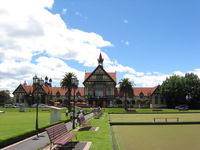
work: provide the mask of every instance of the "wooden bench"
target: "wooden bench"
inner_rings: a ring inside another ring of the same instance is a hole
[[[130,109],[126,109],[126,112],[134,112],[135,114],[136,110],[130,110],[132,109],[128,110]]]
[[[162,109],[154,109],[151,111],[155,112],[155,110],[158,114],[158,112],[162,112]]]
[[[156,119],[161,119],[162,121],[159,121],[159,122],[169,122],[169,119],[171,120],[172,119],[175,120],[176,122],[179,122],[179,118],[178,117],[168,117],[168,118],[153,118],[155,123],[156,122]],[[171,123],[172,121],[170,121]],[[174,122],[174,121],[173,122]]]
[[[178,109],[180,111],[178,112],[183,111],[188,111],[188,109],[186,108],[182,109],[184,108],[180,109],[182,108]]]
[[[51,110],[40,110],[46,112]]]
[[[63,146],[68,142],[72,140],[71,139],[75,136],[77,141],[77,138],[76,133],[72,133],[68,132],[67,128],[65,124],[66,123],[61,123],[47,128],[44,130],[46,130],[49,137],[50,141],[53,145],[54,147],[54,145]],[[50,150],[52,148],[51,146]]]
[[[79,121],[80,125],[85,126],[89,126],[90,125],[91,127],[91,122],[87,122],[85,119],[84,115],[82,115],[79,119]]]

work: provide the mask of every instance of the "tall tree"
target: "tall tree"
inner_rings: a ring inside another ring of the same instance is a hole
[[[61,88],[68,89],[68,96],[67,107],[69,111],[71,111],[71,107],[70,103],[71,97],[71,92],[74,85],[72,82],[72,78],[76,78],[76,75],[75,74],[71,72],[67,72],[67,74],[66,72],[60,83],[61,87]]]
[[[165,78],[167,79],[162,83],[161,88],[161,95],[166,101],[167,105],[169,108],[173,108],[178,105],[182,103],[185,103],[186,101],[185,96],[186,96],[184,92],[184,77],[176,76],[178,75],[174,75],[169,78]]]
[[[193,73],[186,73],[185,76],[185,81],[184,79],[185,86],[184,90],[186,94],[186,98],[189,103],[189,107],[192,108],[200,108],[200,80],[197,75],[196,75]]]
[[[131,87],[135,84],[133,82],[129,81],[129,78],[124,78],[126,79],[120,79],[122,80],[118,83],[119,85],[120,90],[120,94],[124,95],[125,97],[125,102],[124,100],[125,103],[124,108],[127,109],[127,96],[133,96],[134,94],[133,95],[134,91],[133,93],[133,87]]]
[[[4,104],[7,100],[10,100],[10,94],[9,90],[4,90],[0,91],[0,104]]]

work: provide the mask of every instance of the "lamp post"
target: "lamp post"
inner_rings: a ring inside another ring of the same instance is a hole
[[[37,97],[36,110],[36,124],[35,129],[36,127],[37,136],[39,139],[38,132],[38,112],[39,98],[38,94],[37,92]]]
[[[73,104],[74,102],[73,109],[73,121],[72,128],[75,129],[75,90],[78,86],[79,80],[76,78],[72,78],[72,82],[74,90],[74,97]]]
[[[38,129],[38,108],[39,102],[39,98],[38,94],[40,90],[40,86],[38,83],[38,85],[35,91],[36,91],[36,98],[35,96],[36,100],[36,118],[35,127],[37,135],[37,137],[32,139],[35,140],[39,140]]]

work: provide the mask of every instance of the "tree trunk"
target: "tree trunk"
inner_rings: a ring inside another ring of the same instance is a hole
[[[124,105],[126,111],[127,107],[127,94],[125,92],[125,107]]]

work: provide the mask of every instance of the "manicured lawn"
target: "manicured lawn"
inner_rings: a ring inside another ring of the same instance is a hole
[[[6,108],[7,109],[0,109],[6,112],[1,114],[0,115],[0,139],[16,135],[23,132],[35,129],[35,122],[36,117],[35,108],[28,108],[26,112],[19,112],[19,109],[15,108],[14,109],[10,109]],[[39,127],[41,127],[47,124],[49,124],[50,120],[50,112],[42,112],[41,110],[45,108],[40,108],[39,111],[39,117],[38,121]],[[66,114],[62,113],[62,120],[66,119],[65,115]],[[46,107],[45,109],[47,109]]]
[[[20,133],[22,133],[26,131],[35,129],[35,109],[30,108],[32,109],[27,109],[27,111],[25,112],[19,112],[19,110],[15,109],[4,109],[5,113],[4,114],[0,114],[0,134],[0,139],[16,135]],[[93,127],[99,127],[99,131],[77,131],[77,136],[79,141],[91,141],[92,143],[90,150],[100,150],[104,149],[107,150],[111,150],[110,129],[110,127],[108,121],[108,114],[104,113],[102,117],[100,117],[104,119],[95,119],[91,118],[89,121],[91,122]],[[45,125],[49,123],[50,119],[50,113],[48,112],[43,112],[41,111],[42,107],[39,111],[39,125],[40,127]],[[63,120],[66,119],[65,114],[63,109],[62,118]]]
[[[125,108],[103,108],[103,110],[104,110],[108,113],[126,113],[124,109]],[[156,113],[158,112],[153,112],[152,109],[148,108],[150,109],[144,109],[132,108],[128,108],[131,110],[136,110],[136,113]],[[162,109],[162,112],[159,113],[180,113],[179,111],[180,110],[174,109]],[[200,110],[188,110],[188,112],[196,112],[200,113]],[[186,112],[181,112],[181,113],[185,113]]]
[[[113,131],[117,138],[115,145],[118,142],[122,150],[133,148],[138,150],[143,149],[143,150],[150,149],[161,149],[166,150],[162,147],[163,145],[169,149],[179,149],[178,145],[184,144],[186,148],[180,148],[184,150],[189,149],[197,149],[197,143],[200,139],[200,129],[199,131],[200,125],[140,125],[130,126],[112,126]],[[159,118],[172,117],[179,117],[179,121],[200,121],[200,113],[190,113],[184,112],[180,113],[176,110],[165,110],[170,113],[152,113],[152,110],[148,109],[141,109],[136,111],[147,112],[151,114],[140,114],[136,113],[130,114],[109,114],[109,119],[107,112],[121,113],[125,110],[122,108],[106,108],[102,110],[107,113],[104,113],[102,119],[93,119],[89,120],[92,124],[93,127],[99,127],[99,131],[77,131],[79,141],[92,141],[92,144],[90,150],[111,150],[112,144],[110,137],[110,128],[108,120],[112,122],[152,122],[155,117]],[[21,112],[17,109],[0,109],[6,112],[0,115],[0,139],[7,137],[13,136],[22,132],[35,129],[35,108],[28,108],[26,112]],[[49,123],[50,119],[50,113],[40,111],[45,108],[39,108],[39,127],[43,126]],[[65,114],[63,109],[62,114],[62,120],[66,120]],[[174,114],[173,111],[177,111]],[[188,142],[183,142],[186,140]],[[191,148],[191,144],[193,147]]]
[[[153,118],[174,118],[178,117],[179,118],[179,122],[194,121],[200,121],[200,113],[187,113],[183,112],[185,113],[180,113],[170,114],[172,113],[166,114],[156,114],[158,113],[152,114],[109,114],[110,122],[153,122]],[[156,119],[156,121],[164,121],[164,119]],[[169,121],[176,121],[176,119],[169,119]]]
[[[127,126],[123,126],[117,125],[119,126],[112,126],[114,133],[115,140],[117,145],[117,148],[121,150],[128,150],[132,149],[141,150],[179,150],[177,149],[186,150],[199,150],[200,148],[200,143],[199,145],[200,137],[200,125],[141,125]]]
[[[104,119],[93,119],[89,120],[91,123],[93,128],[94,127],[99,127],[99,130],[97,131],[77,131],[77,136],[79,141],[92,141],[92,146],[91,144],[90,150],[111,150],[110,130],[110,127],[108,123],[108,114],[106,113],[104,113],[102,117],[100,117]]]

